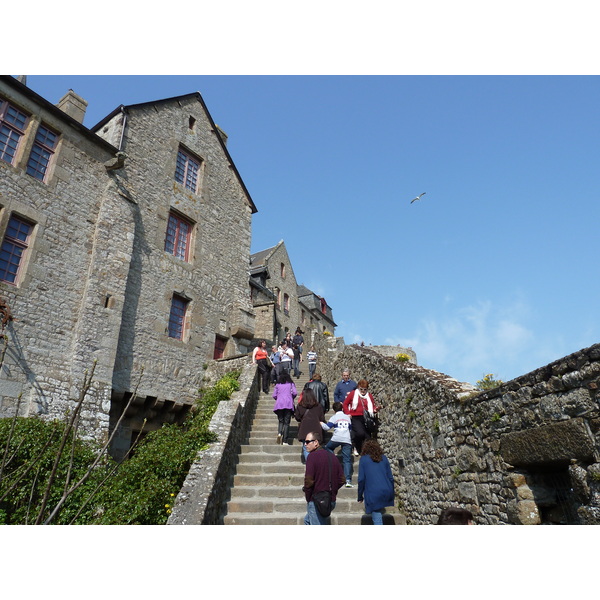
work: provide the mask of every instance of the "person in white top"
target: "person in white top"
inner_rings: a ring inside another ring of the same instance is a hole
[[[293,353],[292,349],[288,347],[287,342],[284,340],[278,350],[280,354],[280,360],[281,358],[280,367],[280,372],[290,372],[291,367],[293,358]]]
[[[312,379],[316,369],[317,359],[317,354],[315,350],[313,345],[310,349],[306,356],[308,362],[309,370],[309,379]]]
[[[333,452],[340,445],[343,461],[343,466],[347,489],[353,487],[351,480],[352,478],[352,464],[351,460],[352,450],[352,444],[350,431],[352,430],[351,417],[343,412],[343,405],[339,402],[334,402],[333,407],[335,414],[331,417],[327,423],[321,423],[322,429],[326,431],[334,429],[333,435],[330,441],[326,444],[325,448]]]

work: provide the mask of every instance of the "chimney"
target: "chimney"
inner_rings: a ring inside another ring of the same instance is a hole
[[[80,123],[83,123],[84,118],[88,102],[73,92],[73,90],[69,90],[57,104],[56,106],[68,115]]]

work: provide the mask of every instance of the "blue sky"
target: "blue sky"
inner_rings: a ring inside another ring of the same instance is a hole
[[[599,184],[598,161],[600,78],[589,76],[370,76],[28,76],[28,86],[55,104],[70,87],[89,102],[85,123],[89,128],[120,104],[130,104],[200,91],[215,121],[229,134],[228,148],[259,210],[253,219],[253,253],[284,240],[298,281],[327,298],[344,341],[412,346],[421,365],[473,383],[489,372],[506,381],[600,340],[597,234]],[[420,192],[427,192],[419,202],[409,203]]]

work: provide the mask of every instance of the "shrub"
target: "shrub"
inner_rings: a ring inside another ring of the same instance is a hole
[[[503,385],[503,381],[498,379],[498,380],[495,379],[493,374],[486,374],[482,379],[477,381],[475,387],[479,390],[485,391],[493,389],[501,385]]]
[[[396,360],[400,362],[406,362],[410,361],[410,357],[408,354],[404,353],[398,353],[395,357]]]
[[[43,499],[66,425],[58,421],[46,421],[36,418],[19,417],[15,419],[0,419],[0,455],[3,459],[4,466],[0,477],[0,501],[0,523],[9,524],[31,524],[35,522],[41,508]],[[71,483],[76,481],[84,475],[96,457],[97,445],[73,438],[71,433],[67,440],[66,449],[59,462],[54,483],[50,487],[47,506],[51,508],[57,504],[63,493],[69,470]],[[73,494],[61,512],[59,523],[67,523],[74,514],[86,491],[83,486]],[[87,485],[93,485],[93,476]]]
[[[334,335],[330,332],[326,330],[324,330],[323,333],[324,336],[331,336]]]
[[[58,524],[166,524],[174,496],[181,486],[198,451],[214,440],[215,436],[207,427],[220,401],[228,400],[233,392],[239,388],[239,372],[227,374],[211,388],[201,391],[199,400],[182,425],[166,425],[148,434],[135,449],[133,456],[119,465],[107,457],[92,473],[89,479],[68,498],[52,522]],[[0,419],[0,464],[5,465],[0,473],[0,502],[0,523],[13,524],[34,523],[39,512],[59,445],[66,425],[57,421],[49,422],[34,418]],[[78,481],[90,468],[100,447],[91,442],[70,438],[60,461],[50,492],[44,517],[56,506],[63,493],[69,467],[71,471],[70,483]]]

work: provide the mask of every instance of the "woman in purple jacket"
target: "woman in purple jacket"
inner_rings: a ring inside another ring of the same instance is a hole
[[[276,401],[273,410],[277,415],[279,422],[277,440],[277,444],[289,445],[287,442],[291,418],[294,412],[294,399],[297,395],[297,389],[288,371],[284,371],[279,375],[278,382],[274,387],[273,397]]]

